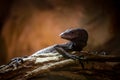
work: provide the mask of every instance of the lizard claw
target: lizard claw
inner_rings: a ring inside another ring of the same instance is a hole
[[[79,56],[73,55],[69,55],[69,59],[70,58],[74,60],[78,60],[79,58]]]
[[[70,58],[75,60],[79,59],[79,56],[74,55],[70,54],[60,47],[55,46],[54,48],[58,51],[56,52],[58,52],[64,56],[66,58]]]
[[[86,59],[84,55],[77,56],[75,55],[68,55],[69,58],[75,60],[79,60],[79,62],[81,65],[82,69],[85,69],[84,62],[85,64],[84,60]]]
[[[80,63],[82,67],[83,70],[84,68],[84,63],[83,62],[85,58],[84,55],[77,56],[75,55],[70,54],[63,49],[59,47],[54,47],[57,51],[58,52],[64,56],[65,58],[69,58],[75,60],[79,60]]]
[[[20,65],[24,62],[22,57],[18,57],[13,59],[7,64],[9,67],[13,67],[13,70],[16,70],[18,67]]]
[[[0,73],[2,73],[9,72],[9,71],[18,69],[20,65],[24,62],[22,57],[19,57],[11,59],[11,61],[5,65],[0,66]]]
[[[79,61],[81,65],[82,69],[85,69],[84,62],[83,61]]]
[[[80,55],[79,58],[79,62],[81,65],[82,69],[85,69],[84,62],[84,60],[87,58],[83,55]]]

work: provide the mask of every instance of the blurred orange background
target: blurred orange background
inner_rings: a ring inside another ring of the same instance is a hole
[[[119,22],[118,22],[120,18],[119,6],[119,2],[112,0],[10,0],[1,0],[0,7],[0,12],[1,10],[0,17],[0,64],[3,64],[7,62],[11,59],[15,57],[21,56],[30,55],[39,50],[54,44],[58,44],[62,43],[67,42],[67,41],[60,38],[59,35],[62,32],[67,29],[77,27],[84,28],[88,31],[89,35],[88,45],[86,46],[85,50],[102,50],[109,51],[112,53],[117,54],[120,52],[119,47],[120,49],[120,44],[119,42],[120,38],[119,34],[120,28]]]

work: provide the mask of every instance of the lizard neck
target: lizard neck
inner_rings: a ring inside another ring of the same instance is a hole
[[[71,41],[71,46],[72,50],[76,51],[80,51],[85,47],[87,43],[79,40],[75,41]]]

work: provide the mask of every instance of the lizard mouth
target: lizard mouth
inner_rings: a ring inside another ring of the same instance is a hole
[[[71,36],[69,32],[69,34],[65,33],[61,33],[59,36],[64,39],[70,40],[74,38],[72,35],[71,33]]]

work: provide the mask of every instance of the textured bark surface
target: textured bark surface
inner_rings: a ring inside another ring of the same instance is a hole
[[[87,57],[83,60],[84,62],[85,69],[82,69],[82,68],[78,60],[66,59],[62,57],[63,56],[58,53],[46,53],[44,54],[32,55],[26,58],[23,58],[24,62],[23,63],[19,65],[17,69],[15,69],[12,67],[8,67],[7,69],[3,68],[0,69],[0,80],[35,80],[102,80],[116,80],[120,79],[119,75],[120,73],[120,65],[117,63],[120,62],[120,58],[119,57],[109,56],[101,56],[90,54],[83,54]],[[79,54],[77,53],[73,53],[77,55]],[[6,66],[8,66],[7,64]],[[5,71],[6,70],[8,71]]]

